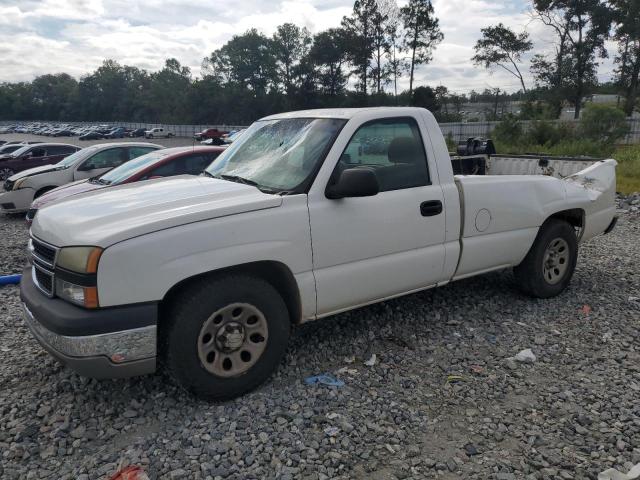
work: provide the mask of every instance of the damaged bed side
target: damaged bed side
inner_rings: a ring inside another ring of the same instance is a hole
[[[545,159],[529,156],[517,158],[492,156],[483,162],[476,158],[473,162],[479,162],[475,170],[485,172],[473,174],[455,174],[455,182],[459,190],[462,206],[461,257],[454,279],[464,278],[482,272],[518,265],[524,258],[534,241],[541,225],[551,217],[567,218],[576,228],[580,240],[584,241],[611,230],[615,224],[615,211],[616,161],[612,159],[603,160],[587,159]]]

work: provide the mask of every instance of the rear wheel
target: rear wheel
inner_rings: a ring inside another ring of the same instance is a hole
[[[244,275],[231,275],[203,282],[189,288],[174,299],[169,309],[165,327],[161,326],[162,355],[169,375],[190,392],[209,399],[226,399],[235,397],[255,388],[269,378],[278,365],[286,350],[289,338],[290,322],[287,307],[275,288],[262,279]]]
[[[529,295],[540,298],[548,298],[560,294],[569,284],[576,266],[578,250],[578,243],[574,228],[566,222],[558,219],[551,219],[543,224],[529,252],[521,264],[514,268],[515,278],[521,290]]]

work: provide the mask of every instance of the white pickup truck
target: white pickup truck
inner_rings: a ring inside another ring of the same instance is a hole
[[[576,266],[578,243],[614,228],[615,161],[493,157],[451,160],[437,122],[427,110],[416,108],[367,108],[292,112],[259,119],[198,177],[182,176],[137,183],[74,196],[41,209],[31,228],[31,266],[24,271],[21,290],[26,322],[47,351],[82,374],[98,378],[130,376],[154,372],[158,358],[173,377],[189,391],[208,398],[230,398],[254,388],[270,376],[286,350],[291,326],[485,272],[514,267],[516,281],[525,293],[542,299],[559,294],[567,287]],[[469,159],[474,175],[454,175],[453,165],[463,171]]]

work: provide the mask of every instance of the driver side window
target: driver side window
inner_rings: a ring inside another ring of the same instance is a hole
[[[376,174],[380,188],[380,192],[430,185],[428,166],[422,138],[416,121],[409,117],[376,120],[362,125],[353,136],[342,154],[333,177],[337,179],[342,170],[361,166],[371,168]]]
[[[29,153],[31,157],[44,157],[46,154],[46,152],[44,148],[35,148],[31,150],[30,151]]]

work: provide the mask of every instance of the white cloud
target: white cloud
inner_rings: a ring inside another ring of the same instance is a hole
[[[125,0],[3,0],[0,13],[0,55],[3,59],[0,81],[28,80],[43,73],[66,72],[78,77],[98,67],[105,58],[151,70],[162,68],[165,58],[174,57],[198,75],[202,59],[235,35],[253,27],[270,36],[279,24],[290,22],[306,27],[313,33],[338,25],[342,17],[352,11],[352,0],[280,0],[276,3],[257,0],[237,0],[233,2],[204,2],[193,0],[167,0],[148,2]],[[446,84],[451,90],[464,92],[492,87],[514,90],[518,89],[518,80],[504,71],[490,72],[483,68],[473,66],[470,59],[481,28],[501,22],[519,31],[525,29],[529,31],[538,51],[549,49],[549,34],[541,24],[530,19],[526,0],[497,1],[483,0],[434,0],[434,7],[446,39],[437,49],[432,63],[417,69],[416,84]],[[601,67],[601,75],[607,80],[612,70],[611,60],[606,60]],[[406,78],[400,81],[401,89],[409,85]],[[528,56],[524,70],[528,71]]]

